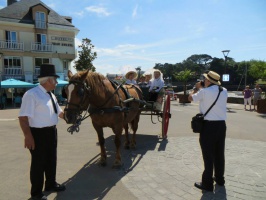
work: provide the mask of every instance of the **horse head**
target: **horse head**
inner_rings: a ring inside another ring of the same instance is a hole
[[[81,117],[81,113],[85,110],[87,110],[89,105],[89,98],[91,91],[87,81],[86,78],[88,76],[89,70],[88,70],[84,72],[80,72],[74,75],[73,75],[71,71],[69,70],[68,72],[69,84],[64,87],[62,91],[62,96],[67,99],[66,108],[65,106],[64,113],[64,118],[67,124],[75,124],[80,117]]]

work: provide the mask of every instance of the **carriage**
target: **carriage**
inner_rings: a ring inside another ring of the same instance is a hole
[[[140,119],[140,115],[150,115],[152,123],[154,123],[153,116],[157,116],[158,121],[162,123],[161,136],[163,139],[167,139],[167,134],[170,116],[170,96],[166,94],[164,89],[162,88],[159,93],[156,101],[148,101],[149,97],[148,88],[144,88],[140,89],[138,86],[130,85],[117,84],[98,73],[86,71],[84,72],[80,72],[74,75],[70,71],[68,72],[69,84],[64,89],[61,94],[66,93],[67,101],[64,111],[64,118],[67,123],[72,125],[67,130],[72,133],[79,130],[79,126],[83,120],[89,117],[91,118],[93,126],[97,133],[101,152],[101,156],[99,163],[104,166],[107,158],[105,147],[105,142],[103,130],[104,127],[110,127],[115,135],[114,141],[116,148],[116,158],[113,167],[119,167],[122,165],[120,152],[122,131],[125,130],[125,136],[124,149],[136,148],[136,134],[138,127],[138,123]],[[129,126],[133,132],[131,138],[129,138]]]

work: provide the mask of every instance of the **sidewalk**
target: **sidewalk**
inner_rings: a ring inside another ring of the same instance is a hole
[[[88,200],[92,199],[123,200],[149,200],[167,200],[171,199],[176,200],[183,199],[195,200],[199,199],[204,200],[247,199],[262,200],[266,199],[266,158],[265,115],[260,115],[255,112],[243,111],[243,105],[235,104],[227,104],[232,112],[228,112],[226,148],[225,187],[215,186],[215,193],[203,193],[193,186],[195,181],[200,181],[203,168],[203,164],[197,134],[191,133],[190,124],[191,117],[198,111],[198,105],[193,103],[182,105],[172,100],[171,105],[172,117],[169,126],[168,140],[160,140],[157,135],[161,128],[160,124],[152,124],[149,116],[141,116],[137,138],[137,150],[127,150],[121,149],[123,164],[122,168],[118,170],[112,169],[115,155],[114,136],[109,128],[104,129],[105,134],[108,162],[106,167],[100,167],[97,163],[100,151],[96,144],[97,136],[89,120],[82,124],[79,133],[70,134],[65,130],[70,126],[60,119],[58,126],[59,139],[58,148],[57,182],[66,184],[67,190],[62,193],[47,193],[49,200]],[[0,186],[1,200],[29,199],[29,151],[23,148],[23,137],[19,127],[17,117],[19,109],[11,109],[9,110],[0,110],[0,157],[1,161],[0,168]]]

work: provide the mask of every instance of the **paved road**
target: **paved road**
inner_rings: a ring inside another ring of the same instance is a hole
[[[141,116],[138,133],[136,150],[122,150],[123,167],[118,170],[111,168],[114,161],[114,138],[109,128],[105,129],[106,146],[108,155],[108,164],[105,168],[98,166],[97,161],[99,157],[99,148],[96,144],[97,138],[89,120],[82,124],[80,132],[72,135],[66,131],[68,126],[61,120],[58,126],[59,132],[58,157],[58,171],[57,178],[58,182],[66,184],[67,188],[66,192],[47,194],[49,199],[64,200],[88,200],[92,199],[125,200],[146,199],[157,200],[171,199],[175,200],[182,199],[216,199],[220,200],[227,199],[266,199],[266,133],[265,129],[266,115],[243,110],[243,105],[233,104],[227,104],[232,112],[228,112],[226,148],[226,166],[225,177],[226,183],[225,187],[215,186],[215,193],[204,193],[193,187],[195,181],[200,181],[203,165],[197,134],[193,134],[190,128],[190,119],[198,110],[198,106],[192,103],[183,105],[176,102],[171,102],[172,118],[170,122],[168,140],[162,140],[157,137],[161,129],[160,124],[151,124],[149,116]],[[0,200],[15,200],[28,199],[30,186],[29,177],[30,154],[23,146],[23,137],[19,127],[17,117],[18,109],[11,109],[7,110],[0,110],[0,180]]]

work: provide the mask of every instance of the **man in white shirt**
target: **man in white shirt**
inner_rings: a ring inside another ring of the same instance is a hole
[[[219,91],[219,86],[221,90],[222,90],[216,103],[204,118],[203,128],[200,133],[200,139],[199,139],[203,157],[204,163],[204,169],[201,182],[196,182],[194,186],[202,190],[213,191],[213,180],[219,185],[224,186],[225,182],[224,178],[225,164],[225,157],[224,153],[225,149],[226,125],[225,121],[227,116],[226,115],[227,94],[227,90],[221,87],[220,77],[216,72],[210,71],[202,75],[205,77],[204,82],[204,89],[200,81],[196,85],[197,91],[195,90],[189,95],[188,100],[192,101],[199,102],[200,113],[205,114],[206,112],[217,98]],[[214,171],[214,178],[213,175],[213,169]]]
[[[54,191],[58,192],[66,189],[64,185],[61,185],[56,182],[56,173],[57,151],[57,132],[56,125],[58,122],[58,117],[63,118],[63,112],[58,104],[54,94],[50,92],[56,88],[58,75],[55,72],[55,66],[51,64],[43,64],[40,68],[40,76],[38,76],[38,80],[41,84],[36,87],[31,89],[26,92],[23,97],[21,107],[19,114],[19,122],[25,138],[24,143],[25,148],[28,148],[31,154],[31,167],[30,171],[31,191],[31,200],[44,200],[48,198],[42,193],[44,182],[44,174],[46,178],[45,185],[45,191]]]

